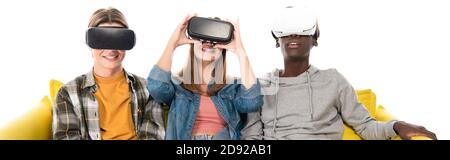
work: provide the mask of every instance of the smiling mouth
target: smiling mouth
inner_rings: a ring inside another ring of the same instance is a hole
[[[291,42],[287,44],[287,47],[290,48],[299,48],[300,46],[300,44],[295,42]]]
[[[202,46],[202,51],[205,51],[203,52],[207,51],[206,52],[211,51],[212,51],[216,48],[213,48],[213,44],[211,43],[203,43]]]
[[[215,53],[217,49],[215,48],[202,48],[202,51],[206,53]]]
[[[113,61],[118,60],[119,56],[120,55],[108,55],[104,56],[101,56],[104,58],[108,60]]]

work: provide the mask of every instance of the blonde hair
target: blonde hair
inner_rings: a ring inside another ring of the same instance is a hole
[[[99,9],[93,13],[89,21],[88,27],[98,27],[100,24],[105,23],[118,23],[124,27],[124,28],[128,28],[129,27],[124,15],[118,9],[111,7],[107,8],[105,8]]]
[[[195,75],[194,70],[199,68],[197,68],[194,64],[195,59],[196,61],[194,50],[194,46],[195,45],[191,44],[189,53],[188,62],[181,72],[180,71],[178,76],[183,77],[183,81],[182,87],[194,93],[199,93],[200,95],[200,84],[196,84],[195,81],[196,76]],[[224,65],[222,66],[216,66],[212,73],[211,73],[213,77],[219,76],[223,76],[215,78],[215,82],[210,90],[207,91],[207,95],[212,96],[217,95],[218,92],[227,84],[226,59],[226,50],[224,49],[221,54],[221,57],[217,63]],[[187,73],[191,75],[185,75],[183,76],[183,73]],[[190,77],[188,78],[184,78],[185,76]],[[224,69],[222,70],[218,70],[216,69]]]

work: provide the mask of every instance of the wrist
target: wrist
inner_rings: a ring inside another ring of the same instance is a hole
[[[234,53],[237,55],[239,60],[243,60],[247,59],[247,55],[245,51],[241,49],[236,49]]]
[[[245,49],[241,48],[238,48],[235,50],[236,54],[245,55],[246,55]]]
[[[178,46],[176,42],[171,41],[170,40],[167,44],[165,49],[168,50],[175,50],[177,47]]]

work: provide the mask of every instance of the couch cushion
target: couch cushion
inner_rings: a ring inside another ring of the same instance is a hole
[[[15,140],[42,140],[51,139],[52,108],[52,105],[47,95],[41,99],[40,103],[33,108],[28,112],[24,114],[18,118],[12,121],[0,129],[0,139]]]

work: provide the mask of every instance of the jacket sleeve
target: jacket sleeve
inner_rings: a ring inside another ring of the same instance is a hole
[[[237,89],[237,90],[235,98],[233,99],[233,103],[239,112],[243,113],[254,112],[261,108],[263,104],[263,97],[261,94],[261,88],[260,84],[258,80],[257,79],[255,84],[254,84],[248,89],[245,88],[241,83]]]
[[[350,84],[343,76],[336,72],[338,75],[338,80],[340,88],[339,91],[338,105],[338,110],[340,111],[344,121],[349,125],[361,136],[365,139],[378,139],[378,140],[391,138],[397,135],[393,128],[395,121],[385,122],[380,122],[371,117],[370,114],[362,104],[358,102],[354,88]]]
[[[164,140],[165,133],[164,122],[164,115],[163,111],[162,106],[161,104],[156,102],[153,100],[149,100],[145,107],[144,113],[142,119],[143,117],[143,122],[142,122],[140,127],[139,128],[139,139],[142,140]]]
[[[174,97],[175,91],[173,84],[171,81],[171,73],[163,70],[161,69],[156,65],[155,64],[150,73],[147,79],[147,81],[148,85],[147,85],[149,93],[157,102],[161,103],[170,104]]]
[[[63,86],[58,92],[52,111],[53,117],[52,127],[53,137],[54,140],[80,140],[81,136],[79,120],[74,110],[74,108],[67,91]]]

